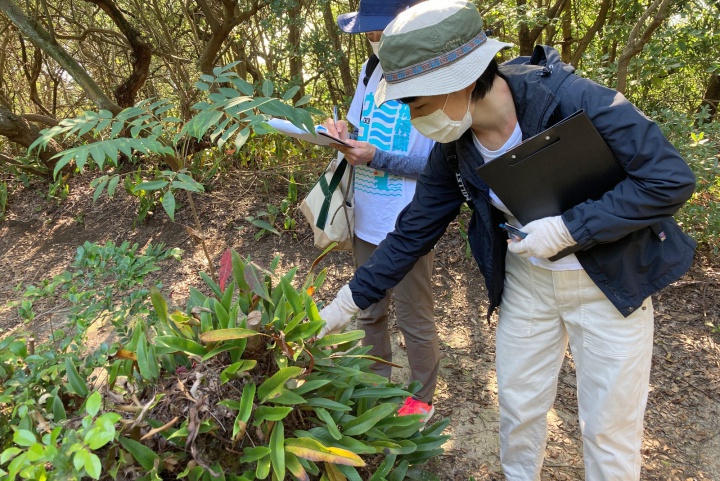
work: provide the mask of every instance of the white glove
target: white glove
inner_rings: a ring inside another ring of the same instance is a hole
[[[321,338],[328,334],[333,334],[341,332],[350,323],[352,319],[360,310],[354,302],[349,285],[345,284],[338,292],[334,300],[320,311],[320,317],[326,321],[325,325],[321,330],[318,338]]]
[[[512,252],[525,257],[550,258],[565,248],[575,245],[576,241],[571,235],[560,216],[553,216],[540,219],[529,223],[521,229],[529,235],[520,241],[513,241],[509,243],[508,249]]]

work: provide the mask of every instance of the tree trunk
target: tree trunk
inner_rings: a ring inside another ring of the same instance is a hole
[[[577,42],[577,46],[569,62],[573,65],[577,67],[580,60],[584,52],[595,36],[603,27],[605,24],[606,18],[611,5],[611,0],[602,0],[598,14],[593,24],[583,37]]]
[[[119,113],[122,109],[107,96],[89,75],[85,69],[60,46],[56,42],[50,34],[32,19],[28,18],[20,8],[11,0],[0,0],[0,9],[20,31],[30,39],[38,47],[49,55],[72,76],[88,97],[101,109],[107,110],[115,114]]]
[[[519,28],[518,41],[520,49],[520,55],[524,55],[528,56],[532,54],[536,42],[539,38],[545,28],[547,27],[551,20],[558,18],[565,6],[567,0],[557,0],[554,4],[548,7],[545,13],[545,21],[531,30],[525,22],[521,22]],[[518,14],[524,17],[527,4],[527,0],[517,0],[517,6]]]
[[[332,13],[330,2],[326,1],[323,5],[323,18],[326,30],[334,50],[340,57],[340,76],[342,84],[342,95],[339,97],[352,97],[356,84],[355,80],[351,72],[348,57],[343,51],[339,36],[339,29]],[[331,96],[335,98],[334,92],[332,92],[332,84],[328,83],[331,92]]]
[[[641,16],[633,28],[630,34],[626,45],[618,60],[617,76],[617,90],[621,93],[625,94],[627,86],[628,67],[632,58],[637,55],[650,40],[654,32],[663,22],[667,16],[671,2],[671,0],[655,0]],[[652,21],[644,29],[644,23],[653,15]]]
[[[0,107],[0,135],[5,136],[10,141],[18,144],[26,149],[39,137],[39,130],[25,119],[4,108]],[[56,162],[52,157],[61,150],[55,142],[51,142],[48,146],[46,150],[38,152],[38,156],[42,163],[52,172]]]
[[[716,118],[718,106],[720,103],[720,75],[713,75],[710,79],[708,86],[703,96],[703,99],[700,105],[700,108],[707,107],[710,114],[710,122]]]
[[[518,42],[521,56],[529,56],[533,53],[534,43],[530,36],[530,30],[528,26],[525,22],[521,22],[519,26],[518,37]],[[524,17],[527,9],[527,0],[517,0],[517,12],[520,17]]]
[[[211,30],[211,37],[203,49],[200,57],[198,61],[198,66],[201,71],[206,74],[211,75],[220,51],[233,29],[237,26],[253,17],[259,10],[269,4],[269,0],[253,0],[249,8],[236,14],[238,0],[223,0],[223,18],[218,20],[204,0],[196,0],[201,9],[206,16],[206,20]]]
[[[562,37],[561,58],[563,62],[569,63],[572,56],[573,32],[571,2],[566,2],[563,13],[561,22],[562,30]]]
[[[133,63],[133,70],[130,76],[120,85],[114,90],[115,97],[120,107],[129,107],[135,105],[137,92],[145,83],[148,77],[150,64],[152,56],[152,50],[150,45],[142,37],[139,31],[134,28],[126,19],[122,12],[115,4],[112,0],[84,0],[100,7],[112,20],[127,39],[132,49]]]
[[[301,33],[304,26],[304,22],[301,16],[302,2],[297,0],[296,6],[289,12],[289,36],[288,40],[290,51],[289,65],[291,82],[298,82],[300,89],[293,98],[293,102],[297,102],[305,95],[303,69],[303,61],[301,53]]]

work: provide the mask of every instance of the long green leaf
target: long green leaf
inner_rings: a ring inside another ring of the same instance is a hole
[[[325,409],[319,408],[315,409],[319,419],[325,423],[330,434],[335,440],[340,440],[342,437],[342,435],[338,429],[334,419],[332,417]]]
[[[110,198],[112,198],[113,197],[117,186],[120,179],[120,175],[115,175],[110,178],[107,188],[107,193]]]
[[[243,372],[248,371],[252,369],[256,366],[257,362],[256,360],[242,360],[229,366],[222,371],[220,377],[222,383],[227,382],[235,377],[234,374],[238,372]]]
[[[265,381],[258,389],[258,397],[261,403],[280,395],[283,389],[285,384],[288,380],[299,376],[303,371],[300,367],[294,366],[290,366],[279,370],[279,371]]]
[[[370,477],[369,481],[386,481],[385,477],[391,470],[394,464],[396,459],[396,455],[389,454],[385,456],[385,458],[380,464],[376,470],[372,477]]]
[[[164,298],[160,291],[157,287],[153,285],[150,288],[151,301],[154,309],[160,320],[164,323],[168,323],[168,308],[167,303]]]
[[[266,283],[259,275],[263,270],[250,261],[245,267],[244,272],[244,278],[251,290],[256,294],[267,301],[271,302],[271,297]]]
[[[254,423],[258,425],[263,421],[280,421],[286,417],[292,412],[293,408],[281,406],[282,407],[262,406],[258,406],[254,414]]]
[[[89,392],[86,384],[84,380],[79,375],[77,370],[70,357],[65,358],[65,364],[69,385],[69,391],[75,393],[83,398],[87,397]]]
[[[133,191],[136,193],[143,190],[146,191],[152,191],[162,189],[167,186],[169,182],[164,180],[158,180],[154,181],[143,182],[138,184],[134,186]]]
[[[249,338],[261,334],[250,329],[240,328],[230,328],[228,329],[220,329],[208,331],[201,334],[200,337],[201,341],[205,343],[225,341],[232,340]]]
[[[155,359],[148,359],[148,347],[145,335],[141,332],[138,339],[136,353],[137,361],[141,376],[146,380],[150,381],[154,380],[149,364],[157,362]]]
[[[315,440],[310,438],[291,438],[285,440],[285,449],[298,457],[312,461],[325,462],[360,467],[365,466],[365,462],[356,454],[341,448],[327,447]]]
[[[351,407],[337,402],[326,398],[311,398],[307,400],[308,404],[313,407],[321,407],[330,410],[334,411],[347,412],[352,410]]]
[[[53,413],[53,422],[58,423],[67,419],[66,411],[63,403],[61,399],[57,394],[57,389],[53,397],[52,409]]]
[[[342,425],[345,436],[355,436],[366,432],[373,427],[380,421],[384,419],[395,411],[396,407],[394,404],[386,403],[374,407],[368,410],[360,416]]]
[[[250,288],[245,280],[244,276],[245,264],[237,252],[231,248],[232,270],[234,279],[239,291],[240,296],[245,295]]]
[[[288,451],[285,451],[286,468],[296,480],[301,481],[309,481],[309,476],[307,472],[300,463],[297,457],[292,453]]]
[[[94,193],[93,198],[93,202],[97,202],[98,199],[102,193],[108,183],[109,179],[107,176],[103,176],[97,186]]]
[[[200,356],[207,354],[207,349],[200,344],[194,341],[173,336],[158,336],[153,339],[157,348],[157,354],[165,354],[173,352],[183,352]]]
[[[164,209],[172,221],[174,221],[175,210],[176,204],[175,198],[171,190],[167,190],[162,197],[162,205]]]
[[[263,458],[271,453],[271,449],[265,446],[259,446],[255,447],[247,447],[243,449],[243,454],[238,460],[238,462],[243,463],[251,463]]]
[[[355,399],[366,398],[387,398],[401,396],[406,398],[412,395],[411,393],[403,389],[386,387],[372,387],[370,388],[365,388],[354,391],[351,397]]]
[[[144,469],[148,471],[153,469],[155,463],[160,457],[148,447],[132,439],[122,436],[119,439],[120,444],[127,450]]]
[[[280,281],[283,292],[290,305],[292,309],[294,314],[296,314],[304,311],[303,306],[301,295],[295,290],[288,279],[284,275]]]
[[[270,438],[270,442],[269,442],[271,450],[270,456],[274,474],[274,477],[279,480],[285,480],[285,453],[284,444],[285,440],[284,427],[284,423],[279,422],[274,425]]]
[[[329,334],[320,339],[315,342],[314,346],[318,348],[322,348],[330,346],[342,344],[359,340],[364,338],[364,331],[360,330],[356,330],[338,334]]]

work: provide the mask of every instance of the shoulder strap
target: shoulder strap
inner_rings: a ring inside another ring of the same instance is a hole
[[[459,169],[459,164],[456,147],[456,141],[446,143],[442,143],[441,147],[445,156],[446,161],[448,165],[454,172],[458,186],[466,201],[469,207],[473,208],[474,205],[472,199],[464,185]]]
[[[379,59],[376,54],[372,54],[368,59],[365,71],[365,75],[363,79],[363,83],[366,88],[372,75],[374,71],[379,63]]]
[[[343,158],[337,166],[329,182],[325,174],[321,175],[318,181],[319,184],[324,197],[323,202],[317,217],[316,226],[321,229],[324,229],[327,223],[333,194],[340,184],[340,183],[348,165],[347,159]]]

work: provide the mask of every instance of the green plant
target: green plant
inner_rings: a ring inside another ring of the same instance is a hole
[[[267,232],[279,235],[281,234],[275,227],[278,218],[282,216],[282,228],[287,231],[296,229],[296,222],[292,214],[291,207],[297,203],[297,185],[292,174],[288,184],[288,194],[281,202],[279,206],[267,204],[265,210],[258,211],[255,216],[246,216],[244,219],[260,229],[255,236],[256,240],[263,236]]]
[[[87,382],[96,382],[96,369],[106,367],[109,356],[117,354],[118,347],[111,348],[105,342],[93,350],[84,349],[86,330],[98,319],[112,320],[120,339],[135,335],[138,318],[153,316],[147,290],[143,288],[144,276],[158,269],[155,262],[178,255],[177,250],[165,250],[162,245],[149,245],[141,254],[136,246],[126,242],[118,246],[111,242],[103,246],[87,243],[79,247],[71,268],[57,276],[25,289],[24,298],[17,306],[19,316],[26,321],[44,318],[53,314],[62,314],[66,321],[60,326],[49,323],[49,331],[37,346],[33,334],[18,331],[0,341],[0,450],[11,448],[14,440],[22,448],[29,448],[25,459],[34,462],[41,456],[50,456],[55,452],[47,446],[68,442],[72,429],[85,439],[82,429],[70,425],[71,431],[65,429],[75,413],[82,409],[90,393]],[[25,434],[17,435],[21,429],[39,435],[45,447],[23,444],[30,438]],[[41,479],[42,471],[27,470],[24,466],[18,474],[29,479]],[[0,457],[0,466],[20,453],[14,450]],[[49,309],[36,314],[33,302],[40,302]],[[63,462],[59,450],[56,468]],[[83,420],[83,429],[90,429]],[[16,466],[26,461],[14,461]],[[101,417],[103,423],[110,418]],[[49,442],[46,434],[52,434]],[[70,479],[60,475],[59,479]]]
[[[58,154],[53,174],[56,178],[58,173],[72,162],[80,172],[87,166],[93,165],[101,170],[118,166],[119,157],[123,156],[139,167],[133,175],[125,175],[125,184],[127,192],[144,197],[139,216],[143,216],[159,201],[170,217],[174,219],[175,205],[175,192],[179,190],[194,193],[203,192],[202,185],[193,180],[185,164],[194,153],[215,146],[222,151],[230,140],[234,139],[235,150],[240,150],[252,134],[261,135],[275,131],[264,122],[271,116],[285,117],[299,127],[314,131],[314,123],[309,112],[318,112],[311,108],[300,108],[311,99],[308,95],[291,105],[287,104],[300,89],[296,85],[283,94],[282,99],[273,97],[275,85],[269,80],[264,81],[257,97],[254,86],[241,78],[232,69],[238,62],[223,67],[215,67],[213,75],[202,75],[195,87],[206,93],[206,99],[193,105],[195,113],[186,123],[171,114],[179,109],[169,100],[144,100],[114,116],[108,111],[86,112],[78,118],[62,120],[59,125],[42,131],[40,137],[29,147],[29,151],[46,148],[51,140],[60,137],[64,140],[92,135],[97,141],[68,149]],[[95,201],[106,190],[111,198],[122,174],[116,173],[101,176],[93,182]],[[169,166],[170,170],[153,169],[149,160],[161,161]],[[190,161],[196,172],[203,164]],[[205,179],[206,173],[200,171],[200,177]],[[212,163],[207,168],[215,169]]]
[[[193,288],[184,309],[172,308],[156,287],[144,292],[154,307],[151,311],[137,310],[130,331],[115,324],[123,339],[109,347],[105,345],[90,355],[81,351],[82,332],[62,351],[47,345],[37,353],[29,351],[27,340],[16,338],[0,342],[2,406],[0,473],[9,478],[60,480],[107,476],[116,479],[121,470],[142,470],[145,474],[137,479],[152,480],[170,477],[193,480],[318,479],[440,479],[421,468],[424,462],[441,453],[448,436],[441,434],[448,421],[438,422],[421,430],[420,416],[396,416],[398,405],[420,386],[412,385],[405,390],[370,372],[369,365],[379,360],[367,355],[368,349],[356,345],[364,333],[357,331],[315,339],[323,324],[312,296],[324,281],[326,271],[307,275],[301,286],[293,287],[297,268],[282,275],[276,273],[279,257],[266,269],[230,250],[221,261],[219,284],[201,272],[210,295]],[[102,390],[92,392],[85,380],[99,366],[108,373]],[[88,326],[90,322],[78,315],[77,326]]]
[[[255,236],[256,241],[268,232],[276,235],[280,235],[280,233],[274,226],[279,210],[278,208],[270,204],[267,204],[266,209],[257,212],[255,216],[246,216],[245,219],[247,221],[259,229]]]
[[[324,270],[316,279],[309,275],[298,290],[292,286],[296,268],[281,277],[275,274],[278,257],[267,270],[250,261],[244,261],[233,250],[223,283],[232,271],[234,281],[224,288],[203,276],[213,295],[207,296],[192,288],[185,311],[171,312],[163,298],[155,292],[153,301],[160,322],[154,342],[156,355],[181,354],[197,359],[192,373],[203,378],[220,393],[239,393],[234,397],[218,396],[218,404],[235,413],[232,423],[224,426],[211,416],[196,420],[188,419],[179,428],[164,431],[168,441],[197,440],[192,431],[205,423],[208,432],[218,429],[231,434],[224,449],[242,450],[243,456],[230,460],[220,458],[211,470],[199,465],[184,472],[189,475],[218,470],[244,473],[239,479],[284,479],[288,473],[295,479],[307,479],[307,475],[344,476],[348,479],[403,479],[408,472],[421,473],[420,465],[442,451],[441,446],[448,438],[439,434],[448,423],[442,422],[422,431],[420,416],[398,417],[395,413],[399,403],[420,386],[413,386],[407,391],[370,372],[368,367],[378,359],[367,355],[368,348],[356,346],[363,333],[355,331],[314,340],[323,324],[311,295],[324,281]],[[142,359],[138,355],[138,364],[150,366],[153,358]],[[204,391],[199,387],[195,399],[201,399]],[[368,456],[373,462],[365,462],[360,455]],[[156,420],[153,425],[162,426],[164,420]],[[189,376],[183,368],[181,380]],[[428,472],[425,479],[434,479]]]
[[[472,211],[468,205],[464,203],[461,207],[460,217],[458,215],[459,232],[465,244],[465,255],[466,259],[472,259],[472,253],[468,236],[467,224],[467,220],[468,215],[472,217]]]
[[[98,416],[102,402],[101,393],[95,392],[88,396],[83,407],[85,413],[77,429],[58,426],[42,435],[40,440],[35,432],[28,427],[20,427],[13,433],[13,441],[16,446],[6,449],[0,456],[0,465],[9,461],[7,475],[9,479],[14,479],[18,474],[22,478],[39,480],[48,478],[47,465],[52,466],[51,477],[55,479],[80,479],[86,476],[99,480],[102,473],[102,465],[100,459],[93,451],[99,450],[116,439],[117,432],[115,425],[122,417],[116,413],[104,413]],[[66,419],[62,402],[53,398],[55,420],[62,421]]]
[[[678,213],[676,217],[686,230],[697,240],[713,247],[716,253],[720,248],[720,170],[718,152],[720,148],[720,125],[716,122],[708,122],[707,112],[701,111],[693,115],[688,115],[668,110],[658,114],[664,118],[663,128],[678,150],[687,161],[696,177],[697,183],[695,192],[692,198]]]
[[[67,183],[65,178],[61,176],[53,182],[49,184],[48,189],[48,193],[47,195],[48,199],[55,199],[61,201],[66,199],[69,194],[69,187]]]
[[[139,252],[137,243],[132,245],[126,241],[119,245],[109,241],[104,246],[88,242],[77,248],[75,260],[69,269],[51,279],[47,279],[36,285],[31,285],[26,288],[19,309],[20,316],[27,321],[33,319],[37,316],[32,307],[34,302],[40,299],[53,298],[57,304],[54,309],[41,315],[45,315],[61,310],[67,314],[67,324],[74,327],[78,334],[82,333],[94,322],[102,317],[113,323],[120,333],[125,333],[129,330],[127,320],[150,312],[146,301],[149,291],[142,287],[146,276],[159,269],[157,263],[170,258],[179,259],[180,250],[176,248],[168,250],[162,244],[156,245],[149,244],[143,252]],[[71,342],[72,338],[67,338],[60,347],[67,348],[64,343]],[[51,332],[51,337],[54,341],[59,332]]]
[[[4,220],[5,213],[7,206],[8,196],[8,192],[7,183],[4,181],[0,181],[0,220]]]

